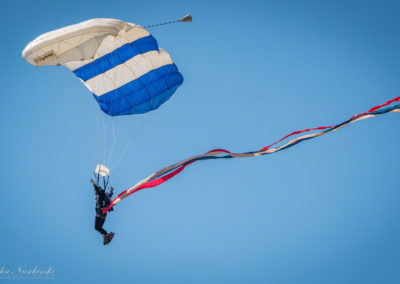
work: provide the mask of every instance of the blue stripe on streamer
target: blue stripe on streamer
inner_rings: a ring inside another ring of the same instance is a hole
[[[123,63],[137,55],[145,53],[151,51],[158,51],[158,45],[156,40],[153,36],[149,35],[149,36],[141,38],[133,42],[128,43],[101,57],[73,71],[74,74],[84,81],[86,81],[115,67]]]
[[[371,117],[392,112],[400,112],[400,104],[384,109],[379,109],[384,106],[390,104],[395,101],[400,101],[400,97],[390,100],[383,104],[375,107],[366,112],[353,116],[348,120],[339,124],[330,127],[326,130],[318,133],[303,135],[286,143],[285,145],[271,149],[267,149],[271,146],[264,147],[257,151],[241,153],[232,153],[226,150],[220,149],[215,149],[202,155],[197,155],[166,167],[139,182],[134,186],[122,192],[113,200],[108,208],[102,208],[104,214],[125,198],[141,189],[158,186],[177,175],[188,165],[194,162],[202,160],[238,158],[253,157],[260,155],[272,154],[288,148],[300,143],[300,142],[312,139],[324,135],[337,129],[341,126],[343,127],[359,119]],[[295,134],[294,131],[293,133],[279,140],[278,142],[283,141],[288,137]],[[309,131],[313,129],[304,129],[304,131]],[[302,133],[299,131],[295,131],[297,132]]]
[[[170,98],[176,90],[183,82],[183,77],[179,72],[175,64],[169,64],[153,70],[130,82],[118,88],[100,96],[93,95],[98,102],[102,110],[106,113],[112,116],[125,115],[144,113],[156,109]]]
[[[375,116],[384,114],[389,113],[395,110],[400,110],[400,103],[391,107],[384,108],[373,112],[367,113],[363,113],[359,115],[353,117],[328,129],[321,132],[315,133],[323,133],[322,135],[329,133],[341,126],[349,124],[353,122],[357,119],[364,116]],[[226,155],[221,156],[215,155],[213,156],[205,156],[193,158],[188,160],[184,163],[180,164],[156,176],[149,180],[150,181],[154,180],[171,172],[184,165],[192,163],[196,161],[207,160],[224,159],[228,159],[235,158],[234,156]],[[307,140],[313,139],[320,136],[306,137],[309,135],[304,135],[306,136],[292,143],[288,142],[285,146],[274,148],[275,149],[279,149],[273,152],[270,152],[272,149],[265,151],[262,155],[270,154],[287,149]],[[253,151],[249,152],[244,152],[244,154],[254,154],[259,153],[264,151]]]

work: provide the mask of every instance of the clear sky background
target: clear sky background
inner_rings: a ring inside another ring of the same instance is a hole
[[[0,105],[1,187],[1,223],[0,265],[12,270],[22,267],[55,267],[55,283],[400,283],[400,185],[399,172],[400,114],[390,114],[358,122],[338,131],[272,155],[255,158],[198,162],[160,187],[141,191],[122,201],[108,217],[105,228],[117,233],[110,246],[103,246],[101,236],[94,229],[94,195],[89,180],[97,162],[103,162],[103,122],[111,128],[86,88],[64,67],[35,67],[22,60],[21,53],[26,44],[42,33],[93,18],[108,17],[145,25],[176,19],[191,11],[194,22],[150,29],[160,46],[169,52],[186,80],[168,102],[155,112],[115,120],[115,128],[122,126],[121,145],[115,147],[111,182],[118,193],[159,169],[185,158],[217,148],[238,152],[257,150],[298,129],[335,124],[399,95],[400,57],[400,4],[395,1],[125,1],[2,0],[0,5],[1,53],[2,60]],[[123,155],[126,144],[131,144],[119,164],[118,157]]]

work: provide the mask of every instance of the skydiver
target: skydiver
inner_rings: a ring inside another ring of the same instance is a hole
[[[95,211],[96,209],[95,226],[95,230],[102,234],[103,238],[103,244],[106,245],[111,242],[112,238],[113,238],[114,234],[113,232],[108,233],[107,231],[103,229],[103,225],[104,225],[106,219],[107,213],[103,214],[101,209],[104,208],[108,207],[111,201],[111,198],[113,194],[113,187],[110,186],[110,190],[107,194],[106,190],[101,188],[101,186],[98,186],[95,181],[91,179],[90,181],[93,186],[94,186],[94,190],[96,197],[96,204]],[[109,211],[113,211],[113,207],[112,209]]]

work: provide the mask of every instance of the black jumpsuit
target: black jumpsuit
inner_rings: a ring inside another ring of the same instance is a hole
[[[104,223],[106,219],[107,213],[103,214],[101,208],[105,208],[109,206],[113,192],[106,193],[100,186],[94,184],[94,186],[96,197],[96,206],[95,229],[96,230],[102,234],[103,236],[109,234],[103,228]]]

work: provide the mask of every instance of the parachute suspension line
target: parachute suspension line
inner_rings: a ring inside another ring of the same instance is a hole
[[[131,139],[127,139],[128,136],[127,133],[131,133],[131,131],[127,131],[130,124],[128,119],[124,119],[126,120],[118,127],[118,132],[116,135],[116,143],[112,157],[110,157],[110,168],[115,172],[117,168],[120,163],[125,156],[133,142]],[[127,143],[122,141],[130,141]]]
[[[103,129],[102,133],[103,139],[103,156],[102,163],[105,164],[107,160],[107,131],[109,127],[110,122],[109,124],[108,118],[106,114],[102,114],[102,123]]]
[[[72,104],[72,108],[77,112],[79,112],[78,109],[78,105],[75,100],[74,92],[72,90],[70,86],[67,82],[67,80],[64,73],[62,69],[60,68],[58,73],[61,78],[61,82],[62,80],[64,85],[64,90],[67,90],[67,94],[64,95],[67,97],[73,97],[65,100],[70,101],[70,104]],[[89,146],[83,137],[85,136],[83,135],[77,135],[80,136],[81,144],[83,145],[85,154],[88,161],[90,164],[91,158],[89,152]],[[73,115],[73,123],[75,124],[75,128],[79,131],[83,130],[79,127],[81,126],[78,122],[77,115]],[[63,90],[62,93],[66,93]]]
[[[188,14],[181,18],[182,19],[167,22],[156,24],[155,24],[144,26],[144,28],[148,28],[157,27],[165,25],[172,24],[180,22],[192,22],[192,18],[191,14]]]
[[[108,128],[108,122],[106,117],[105,116],[107,115],[103,115],[103,164],[105,164],[106,163],[107,145],[106,133]]]
[[[132,141],[129,141],[129,142],[125,148],[124,152],[122,154],[118,160],[116,164],[113,169],[115,171],[117,168],[119,164],[123,158],[126,154],[132,143]]]
[[[96,115],[96,125],[95,125],[97,130],[95,136],[96,140],[100,140],[102,131],[102,116],[101,118],[102,113],[97,111],[95,111]],[[100,161],[101,157],[102,149],[100,148],[99,150],[99,145],[101,148],[102,143],[98,143],[96,149],[96,162]],[[96,107],[98,107],[97,105]]]
[[[107,162],[107,165],[110,166],[111,160],[113,155],[113,151],[116,143],[117,138],[115,134],[115,125],[113,120],[111,118],[112,132],[112,144],[111,148]]]
[[[130,137],[127,135],[132,133],[132,131],[127,131],[129,128],[130,123],[129,119],[124,117],[125,118],[119,118],[125,120],[120,123],[118,123],[118,127],[116,129],[116,133],[115,146],[113,151],[113,155],[110,158],[110,168],[114,171],[119,163],[123,158],[129,149],[132,143],[131,139],[127,139]],[[124,141],[129,141],[129,143],[125,143]]]
[[[110,176],[108,174],[107,179],[104,185],[104,189],[105,191],[108,185]]]

